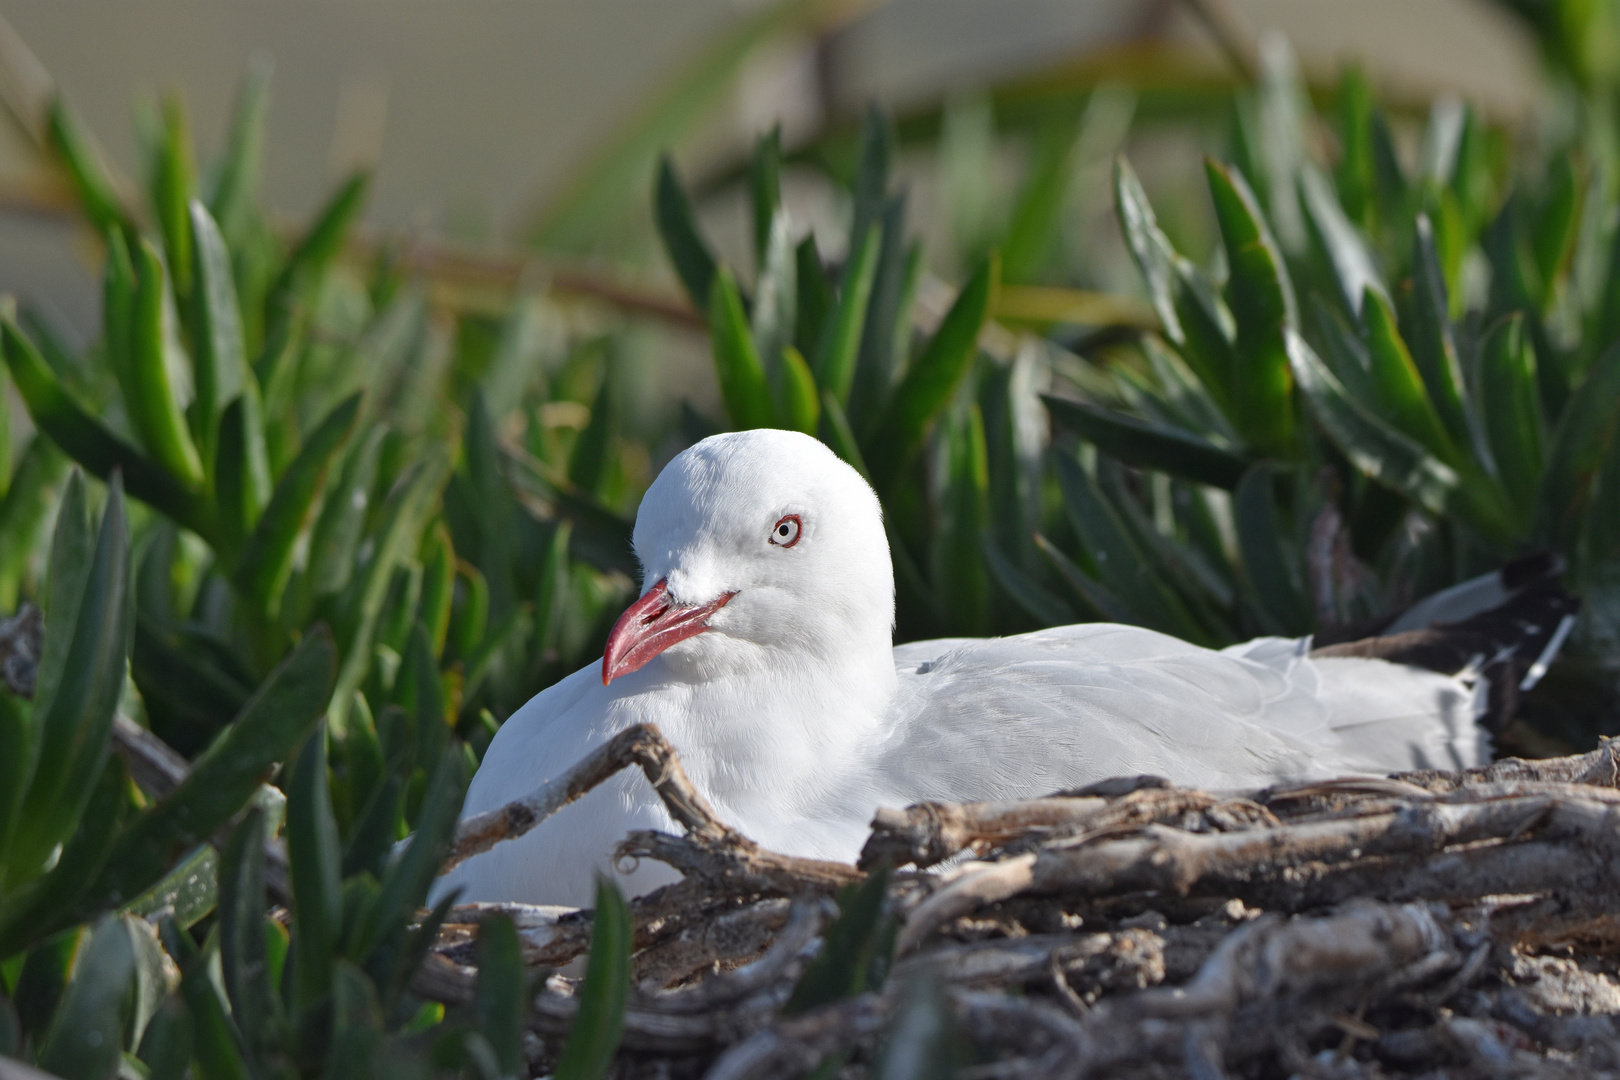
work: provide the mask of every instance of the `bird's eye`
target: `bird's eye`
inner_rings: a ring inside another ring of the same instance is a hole
[[[783,517],[774,525],[769,539],[769,543],[786,548],[791,547],[799,541],[802,526],[800,517],[794,513]]]

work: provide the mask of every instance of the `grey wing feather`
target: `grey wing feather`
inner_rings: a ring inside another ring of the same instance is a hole
[[[1454,679],[1374,661],[1311,661],[1308,640],[1262,639],[1220,653],[1137,627],[1090,623],[1001,639],[917,643],[895,650],[900,683],[894,729],[882,766],[884,785],[908,798],[980,799],[1029,797],[1110,777],[1149,773],[1208,788],[1253,787],[1283,780],[1356,772],[1379,772],[1477,755],[1471,691]],[[1382,681],[1383,693],[1365,709],[1356,706],[1360,683]]]

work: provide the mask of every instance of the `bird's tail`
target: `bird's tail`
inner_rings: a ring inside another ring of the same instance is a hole
[[[1482,722],[1490,731],[1500,731],[1515,712],[1520,695],[1538,682],[1572,630],[1580,602],[1560,586],[1564,562],[1556,555],[1541,552],[1514,560],[1500,569],[1427,597],[1364,636],[1316,645],[1312,657],[1357,657],[1382,659],[1452,675],[1473,670],[1488,680],[1489,696]]]

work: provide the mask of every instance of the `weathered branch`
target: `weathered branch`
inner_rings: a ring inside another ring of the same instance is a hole
[[[456,831],[452,851],[444,865],[443,871],[504,841],[518,838],[626,767],[639,766],[673,818],[695,835],[717,839],[737,834],[720,821],[710,805],[686,777],[673,748],[655,725],[638,725],[620,733],[571,768],[524,797],[496,809],[463,820]]]

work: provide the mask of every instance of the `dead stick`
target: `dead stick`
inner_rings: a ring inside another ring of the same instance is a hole
[[[462,821],[457,829],[452,850],[440,873],[502,842],[518,838],[626,767],[639,766],[673,818],[695,835],[719,839],[736,832],[720,822],[712,808],[686,777],[673,748],[655,725],[638,725],[620,733],[565,772],[542,785],[526,797]]]

